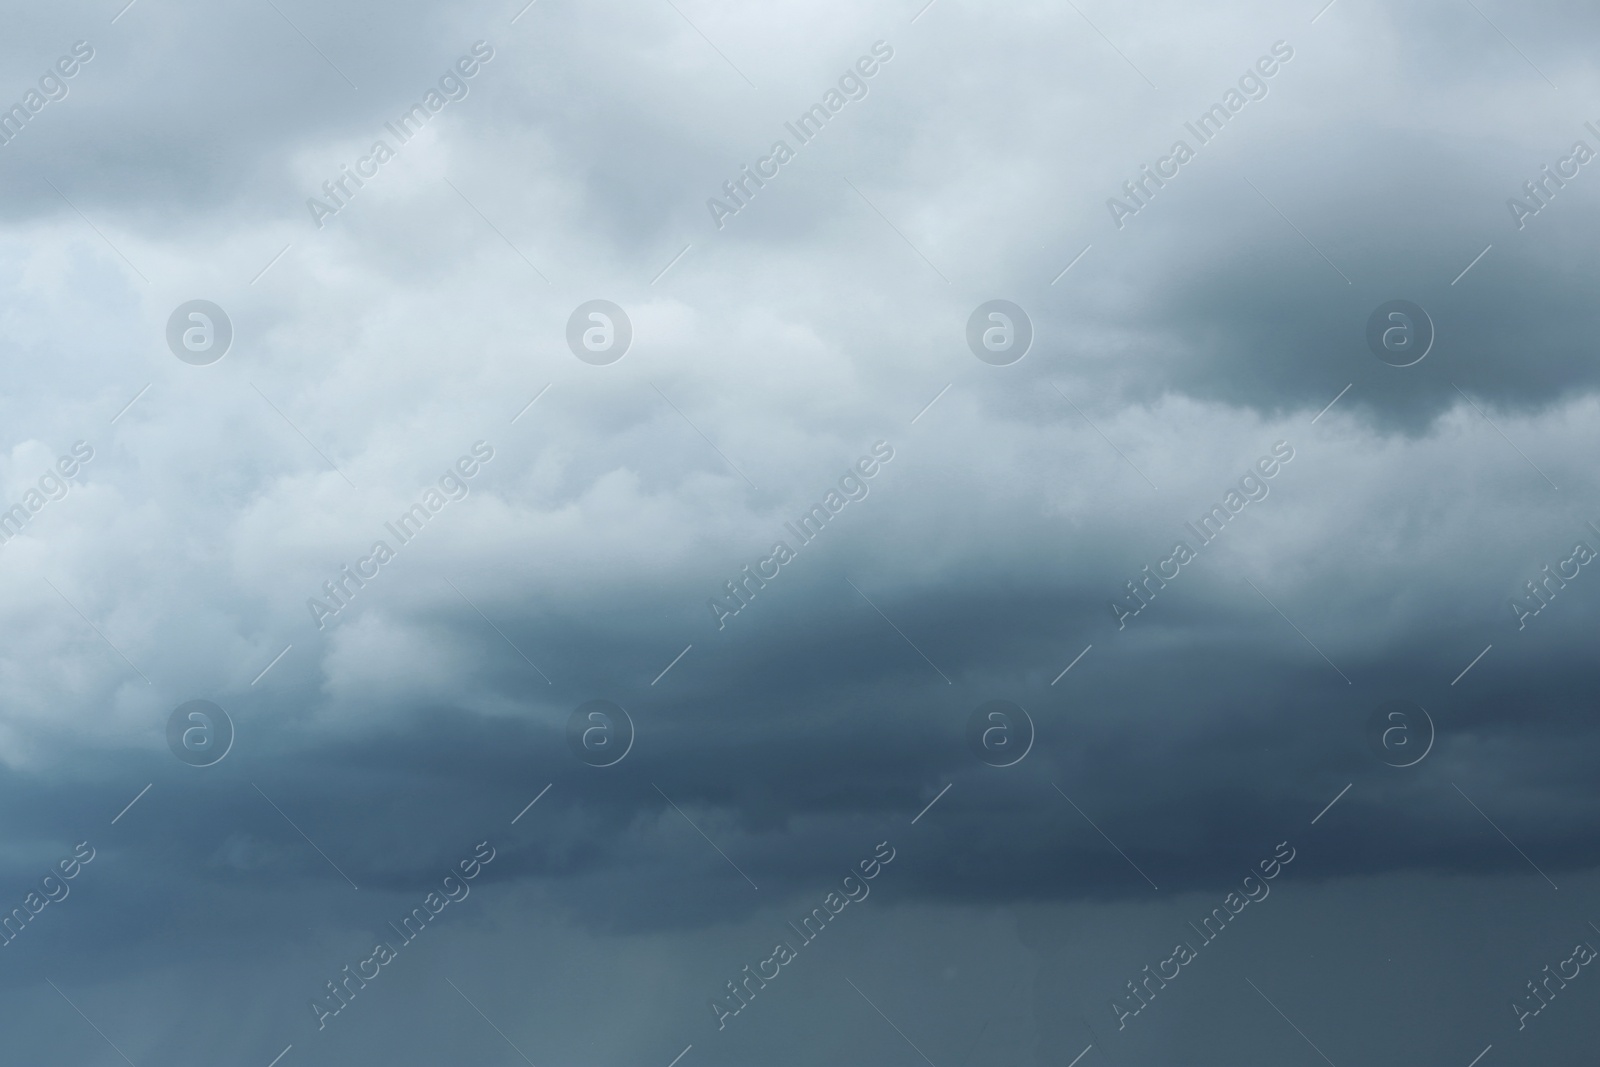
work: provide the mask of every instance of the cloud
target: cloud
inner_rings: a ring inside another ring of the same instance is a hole
[[[1423,1042],[1468,1061],[1490,1042],[1569,1059],[1579,1039],[1579,989],[1518,1035],[1502,1003],[1585,933],[1580,914],[1555,907],[1593,881],[1592,581],[1585,568],[1520,628],[1512,602],[1583,541],[1600,551],[1585,221],[1594,206],[1584,169],[1519,230],[1505,202],[1583,137],[1592,14],[1568,4],[1519,21],[1511,10],[1114,6],[809,5],[729,12],[702,5],[421,5],[328,11],[282,2],[238,10],[56,8],[17,14],[1,50],[14,96],[80,38],[96,56],[6,148],[12,194],[0,208],[1,512],[80,439],[95,459],[0,548],[0,803],[14,818],[0,862],[6,908],[79,840],[98,857],[1,955],[17,1047],[30,1062],[88,1062],[108,1037],[137,1063],[376,1057],[401,1065],[452,1058],[672,1062],[891,1058],[925,1050],[933,1062],[1069,1062],[1088,1044],[1115,1061],[1229,1063],[1305,1054],[1247,977],[1337,1061],[1414,1062]],[[880,840],[901,854],[849,921],[721,1033],[704,1005]],[[1106,1004],[1283,839],[1304,857],[1201,963],[1214,977],[1166,990],[1126,1034]],[[321,1032],[306,1004],[481,840],[499,852],[471,895]],[[705,204],[879,40],[895,58],[719,230]],[[895,459],[721,629],[709,603],[880,440]],[[1106,205],[1279,40],[1294,58],[1119,229]],[[481,39],[495,57],[320,228],[305,207]],[[1437,331],[1426,360],[1397,369],[1366,349],[1367,317],[1394,298],[1420,303]],[[236,729],[227,759],[196,769],[167,751],[167,717],[191,698],[219,703]],[[1394,697],[1424,706],[1437,734],[1423,763],[1396,770],[1368,748],[1368,717]],[[999,698],[1025,707],[1037,736],[1020,765],[987,767],[966,740],[973,709]],[[1036,340],[1013,366],[980,363],[964,339],[972,309],[1001,297],[1026,309]],[[235,334],[223,360],[195,367],[167,350],[168,316],[194,298],[222,306]],[[634,338],[620,361],[595,367],[567,350],[567,317],[596,298],[625,308]],[[624,707],[635,732],[625,760],[595,768],[571,751],[573,709],[600,698]],[[1190,529],[1281,441],[1294,456],[1209,544]],[[480,444],[494,457],[404,538],[390,527]],[[1198,552],[1121,625],[1114,605],[1182,540]],[[360,584],[344,575],[383,542],[392,555]],[[1463,958],[1459,929],[1485,930],[1482,957]]]

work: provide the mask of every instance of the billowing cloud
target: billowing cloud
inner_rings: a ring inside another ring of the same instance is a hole
[[[1281,7],[825,4],[721,12],[708,4],[175,8],[119,3],[17,12],[4,41],[8,197],[0,208],[0,420],[0,804],[12,817],[0,864],[0,969],[16,1055],[28,1062],[674,1062],[1201,1063],[1511,1057],[1567,1063],[1583,1044],[1584,980],[1529,989],[1589,941],[1596,819],[1592,646],[1600,516],[1588,222],[1600,136],[1588,9]],[[992,299],[1022,307],[1032,345],[1021,360],[969,349],[969,318]],[[1424,309],[1399,325],[1432,342],[1415,364],[1368,347],[1369,318],[1397,299]],[[587,328],[630,340],[619,360],[568,347]],[[627,323],[576,316],[592,300],[621,307]],[[174,311],[198,299],[222,308],[223,324]],[[1269,891],[1239,888],[1289,851]]]

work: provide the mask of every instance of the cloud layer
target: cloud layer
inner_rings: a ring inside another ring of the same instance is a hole
[[[15,1053],[30,1063],[591,1063],[853,1062],[1104,1063],[1470,1062],[1475,1054],[1572,1063],[1592,1017],[1580,978],[1520,1029],[1510,1005],[1592,930],[1596,823],[1593,635],[1600,585],[1574,549],[1600,546],[1590,221],[1600,177],[1545,178],[1581,141],[1600,152],[1591,10],[1455,6],[1098,5],[810,4],[724,12],[702,4],[252,6],[195,11],[121,2],[16,12],[1,47],[0,101],[20,101],[0,219],[0,420],[0,802],[10,814],[0,889],[20,912],[0,954]],[[708,1008],[882,841],[897,859],[723,1029]],[[321,1028],[311,1007],[482,841],[495,861]],[[1134,1017],[1130,988],[1283,841],[1298,859]],[[1434,341],[1421,363],[1395,368],[1367,348],[1368,316],[1397,298],[1425,307]],[[172,710],[197,698],[222,707],[235,732],[224,760],[194,768],[168,750]],[[968,317],[993,298],[1022,306],[1034,332],[1026,357],[997,367],[968,350]],[[201,298],[225,309],[233,343],[208,366],[177,359],[166,338],[175,307]],[[620,305],[632,330],[625,356],[600,366],[568,348],[569,317],[593,299]],[[997,699],[1025,708],[1026,757],[999,769],[972,748],[975,708]],[[1409,700],[1413,766],[1370,741],[1381,706]],[[27,894],[80,841],[97,857],[37,914]],[[35,112],[26,95],[80,41],[93,56]],[[781,142],[793,153],[759,186],[742,177]],[[839,479],[873,453],[893,453],[856,492]],[[624,708],[627,722],[573,719],[597,698]],[[1182,141],[1191,154],[1160,185],[1145,176]],[[1219,102],[1228,117],[1202,140],[1190,127]],[[790,127],[819,103],[827,121],[803,139]],[[827,520],[813,540],[796,529],[815,504]]]

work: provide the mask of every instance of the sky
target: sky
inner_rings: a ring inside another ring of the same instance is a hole
[[[726,7],[695,0],[179,5],[160,0],[72,0],[10,11],[0,45],[0,813],[0,1021],[16,1062],[74,1067],[376,1065],[1115,1067],[1581,1064],[1599,1037],[1600,950],[1595,625],[1600,619],[1600,388],[1590,228],[1600,210],[1600,13],[1574,2],[1331,3],[882,0]]]

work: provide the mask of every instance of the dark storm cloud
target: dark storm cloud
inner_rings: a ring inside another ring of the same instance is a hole
[[[939,1062],[1070,1062],[1091,1040],[1108,1062],[1274,1062],[1309,1053],[1243,980],[1258,981],[1341,1061],[1403,1062],[1514,1041],[1505,1002],[1564,941],[1593,879],[1593,568],[1550,585],[1524,627],[1510,605],[1585,540],[1600,549],[1585,227],[1595,205],[1590,164],[1519,230],[1504,201],[1582,137],[1592,16],[1572,4],[1525,17],[1490,5],[1290,12],[1266,6],[982,10],[950,5],[731,12],[699,5],[313,7],[283,3],[189,12],[143,0],[120,16],[85,5],[18,14],[2,47],[13,96],[79,37],[97,56],[7,149],[15,184],[0,239],[8,440],[0,451],[0,511],[21,499],[64,443],[90,438],[98,454],[79,484],[0,548],[1,806],[0,909],[14,907],[79,840],[97,856],[0,954],[15,1054],[43,1064],[111,1055],[85,1017],[139,1062],[353,1062],[541,1062],[721,1062],[895,1059],[908,1033]],[[1106,1003],[1282,840],[1300,854],[1265,902],[1122,1039]],[[881,840],[899,854],[827,937],[721,1032],[705,1004]],[[497,58],[320,232],[304,203],[480,37]],[[896,58],[719,231],[704,203],[880,37]],[[308,1004],[482,840],[497,852],[463,899],[321,1031]],[[1105,204],[1280,37],[1295,58],[1120,229]],[[477,440],[496,458],[322,628],[307,605]],[[895,458],[723,626],[709,605],[879,440]],[[173,306],[202,294],[229,309],[237,347],[213,367],[176,362],[162,339]],[[166,749],[166,716],[192,698],[218,701],[238,727],[234,751],[212,768],[187,767]],[[1393,297],[1423,304],[1439,336],[1422,364],[1395,369],[1365,350],[1366,316]],[[1038,337],[1021,364],[991,367],[966,349],[967,316],[999,295],[1026,307]],[[608,367],[575,361],[563,337],[572,308],[601,295],[628,309],[635,345]],[[1393,697],[1426,707],[1438,736],[1417,767],[1388,767],[1369,746],[1369,717]],[[1021,764],[987,767],[968,745],[972,712],[995,698],[1022,704],[1038,734]],[[638,735],[615,767],[589,767],[570,748],[568,716],[594,698],[625,707]],[[1190,531],[1280,441],[1295,454],[1211,544]],[[1561,1062],[1584,1014],[1574,989],[1524,1045]],[[1130,589],[1183,541],[1197,554],[1129,617]]]
[[[1480,803],[1539,784],[1552,809],[1517,835],[1552,873],[1588,863],[1572,834],[1594,816],[1594,794],[1575,749],[1561,767],[1528,758],[1555,739],[1591,736],[1565,692],[1593,673],[1560,665],[1569,629],[1543,635],[1532,678],[1515,692],[1518,707],[1545,709],[1535,717],[1506,715],[1505,683],[1492,662],[1479,668],[1473,698],[1426,698],[1441,731],[1434,759],[1410,778],[1380,765],[1365,745],[1364,721],[1380,699],[1411,680],[1430,650],[1413,647],[1344,664],[1363,681],[1351,688],[1261,604],[1194,606],[1156,602],[1175,613],[1162,627],[1201,625],[1205,616],[1231,619],[1229,639],[1178,651],[1105,625],[1066,689],[1049,686],[1059,655],[1050,620],[1072,597],[1029,603],[1007,589],[990,596],[945,594],[933,603],[886,596],[880,606],[911,624],[919,643],[958,683],[949,687],[841,583],[839,594],[784,608],[781,620],[725,645],[702,639],[702,656],[675,669],[688,697],[651,693],[642,676],[596,689],[547,691],[505,650],[497,682],[552,723],[542,729],[456,711],[394,708],[395,726],[360,739],[301,749],[265,717],[271,703],[237,717],[274,755],[273,799],[306,816],[321,844],[339,842],[340,867],[365,888],[403,889],[480,826],[500,824],[553,780],[548,806],[572,813],[528,852],[512,845],[492,876],[595,880],[681,859],[656,842],[641,856],[637,819],[676,816],[649,783],[723,828],[724,842],[758,881],[801,882],[826,870],[827,856],[855,822],[906,822],[947,780],[957,782],[936,823],[954,851],[1008,863],[1014,875],[1002,885],[938,870],[900,892],[998,899],[1134,893],[1141,884],[1049,787],[1053,780],[1097,812],[1138,865],[1184,888],[1210,888],[1231,869],[1226,840],[1296,809],[1306,822],[1353,777],[1361,783],[1342,814],[1338,871],[1519,869],[1523,861],[1510,849],[1485,851],[1481,819],[1448,786],[1445,771],[1477,777]],[[223,842],[241,836],[264,852],[248,877],[343,882],[249,786],[256,758],[244,750],[227,765],[229,787],[165,785],[210,797],[162,819],[128,850],[180,849],[173,861],[233,880]],[[577,764],[558,730],[568,710],[598,691],[628,707],[639,730],[638,750],[609,775]],[[971,708],[997,694],[1028,706],[1040,731],[1036,758],[1013,774],[979,766],[962,737]],[[572,651],[537,630],[513,629],[511,639],[563,662]],[[660,898],[640,923],[704,922],[729,905],[678,918]],[[616,922],[605,897],[569,900],[591,922]],[[637,648],[584,649],[585,659],[640,659]],[[1246,632],[1255,657],[1228,657]],[[1049,860],[1035,846],[1043,838],[1063,841]],[[1137,669],[1146,657],[1161,662],[1159,673]],[[1439,643],[1468,648],[1452,630]],[[101,787],[98,807],[119,799]],[[1434,653],[1440,673],[1457,666]]]

